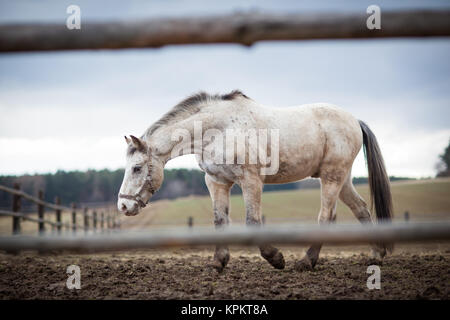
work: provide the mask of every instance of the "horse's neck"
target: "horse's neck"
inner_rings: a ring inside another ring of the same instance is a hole
[[[216,126],[214,119],[218,119],[216,117],[207,114],[200,111],[198,114],[192,115],[186,119],[174,122],[157,129],[151,136],[147,138],[147,143],[156,156],[159,156],[163,162],[165,162],[178,156],[189,154],[199,154],[203,153],[201,140],[205,131]],[[183,149],[183,154],[175,154],[172,152],[176,146],[177,149]]]
[[[258,113],[267,112],[268,109],[251,100],[245,99],[243,100],[230,102],[218,101],[212,101],[211,105],[203,107],[199,112],[184,119],[177,120],[167,124],[159,128],[149,136],[145,138],[148,145],[156,155],[164,162],[179,156],[189,154],[203,154],[203,147],[202,142],[205,131],[212,129],[216,129],[223,130],[230,126],[234,127],[239,126],[239,122],[242,122],[243,127],[246,127],[248,122],[253,121],[253,114]],[[172,151],[183,149],[182,155]],[[180,144],[180,140],[188,143]],[[185,139],[188,135],[191,140]],[[235,117],[229,117],[234,113]],[[271,118],[274,115],[270,114]]]

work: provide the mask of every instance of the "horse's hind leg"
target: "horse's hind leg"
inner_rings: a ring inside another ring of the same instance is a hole
[[[339,196],[342,201],[349,207],[357,219],[362,223],[373,223],[370,212],[365,201],[357,192],[354,187],[352,183],[351,176],[349,175],[344,184],[341,191]],[[374,258],[380,259],[384,257],[386,253],[385,247],[382,245],[373,244],[372,247],[372,254]]]
[[[336,210],[337,200],[345,178],[345,173],[339,170],[335,170],[327,175],[321,176],[321,207],[318,219],[319,224],[333,223],[336,219]],[[316,264],[318,259],[322,244],[313,244],[307,251],[306,255],[300,260],[296,262],[294,268],[298,271],[312,270]]]
[[[228,225],[230,221],[229,216],[229,200],[230,190],[233,184],[221,184],[214,181],[207,173],[205,176],[205,181],[211,196],[213,204],[214,216],[214,222],[216,229],[221,229]],[[217,245],[214,256],[213,267],[219,272],[221,272],[228,262],[230,257],[228,246],[221,245]]]
[[[246,224],[249,226],[262,225],[261,212],[261,193],[262,195],[263,184],[259,178],[260,177],[248,177],[241,182],[241,186],[244,200],[246,208]],[[259,247],[262,257],[268,261],[274,268],[279,269],[284,269],[285,265],[284,257],[280,251],[276,248],[270,245],[264,245]]]

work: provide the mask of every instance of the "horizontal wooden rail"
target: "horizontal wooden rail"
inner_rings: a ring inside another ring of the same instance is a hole
[[[68,228],[73,226],[73,225],[66,223],[60,223],[48,220],[30,217],[28,214],[18,213],[10,211],[0,209],[0,216],[20,217],[21,218],[25,220],[27,220],[35,222],[41,222],[53,225],[54,226],[58,226],[60,225]],[[107,217],[98,219],[97,220],[99,223],[108,221]],[[84,226],[77,224],[77,228],[81,228]],[[88,216],[89,220],[94,218],[92,216]]]
[[[0,210],[0,214],[1,216],[5,216],[18,217],[24,219],[22,220],[26,220],[36,222],[47,223],[56,226],[58,223],[48,220],[30,217],[30,216],[24,214],[18,213],[2,210]]]
[[[47,251],[52,250],[62,250],[82,252],[97,252],[102,251],[159,248],[182,246],[207,245],[249,245],[280,244],[303,245],[319,243],[347,245],[361,243],[419,242],[437,240],[450,240],[450,221],[427,223],[395,223],[383,225],[330,225],[326,226],[308,225],[295,226],[291,225],[285,225],[257,227],[230,227],[221,231],[203,227],[195,228],[174,228],[161,231],[129,232],[117,231],[112,234],[102,235],[87,235],[83,237],[73,236],[48,236],[38,237],[17,235],[0,237],[0,250],[12,251],[31,250]]]
[[[25,220],[36,222],[46,223],[56,227],[59,226],[67,227],[67,228],[71,227],[71,225],[67,223],[60,223],[49,220],[31,217],[29,215],[21,213],[11,212],[13,211],[0,210],[0,216],[4,216],[19,217]]]
[[[110,225],[111,218],[110,213],[107,213],[106,218],[103,210],[99,211],[99,216],[95,209],[92,214],[88,214],[88,208],[84,207],[83,212],[84,222],[83,226],[77,223],[77,207],[75,203],[71,203],[71,207],[60,206],[61,201],[59,197],[55,197],[55,204],[44,201],[44,194],[43,190],[39,190],[38,197],[34,197],[20,190],[20,184],[15,183],[13,189],[0,184],[0,190],[12,194],[12,211],[9,211],[0,209],[0,216],[5,216],[12,217],[12,230],[14,235],[21,234],[21,221],[26,220],[38,223],[38,230],[40,235],[45,235],[45,225],[51,225],[53,231],[57,231],[60,235],[64,226],[65,230],[70,230],[76,234],[77,229],[84,230],[85,233],[89,232],[89,221],[92,220],[93,230],[97,231],[97,225],[99,225],[99,229],[102,233],[105,229],[105,221],[107,229],[114,228],[120,228],[120,224],[114,223],[115,219],[113,217],[113,226]],[[26,199],[37,204],[36,212],[38,217],[36,218],[21,212],[22,207],[21,202],[22,199]],[[62,215],[64,211],[69,212],[71,220],[71,223],[62,222]],[[55,215],[56,222],[44,218],[48,214]],[[46,208],[55,210],[55,213],[45,212]]]
[[[22,24],[0,25],[0,52],[59,50],[90,49],[155,48],[167,45],[221,43],[236,43],[250,46],[257,41],[270,40],[348,39],[361,38],[450,36],[450,10],[427,10],[385,11],[381,10],[381,30],[369,30],[365,24],[369,15],[365,12],[357,13],[271,14],[252,12],[219,16],[153,19],[139,21],[95,23],[81,21],[81,30],[69,30],[63,22],[59,24]]]
[[[36,197],[30,195],[22,191],[11,188],[1,185],[0,186],[0,191],[3,191],[11,194],[18,195],[22,197],[27,200],[28,200],[37,204],[40,204],[47,208],[55,210],[71,211],[73,209],[72,208],[59,205],[55,205],[55,204],[43,201]]]

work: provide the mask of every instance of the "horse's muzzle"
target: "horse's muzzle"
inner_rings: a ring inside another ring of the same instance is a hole
[[[137,202],[128,200],[121,200],[119,203],[118,208],[119,206],[119,211],[123,213],[127,216],[134,216],[138,214],[140,210],[140,207]]]

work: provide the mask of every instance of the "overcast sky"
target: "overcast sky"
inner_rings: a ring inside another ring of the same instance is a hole
[[[447,37],[434,39],[279,42],[261,42],[250,48],[234,45],[175,46],[154,50],[88,51],[52,53],[0,54],[0,174],[44,173],[59,170],[118,168],[124,166],[125,134],[139,135],[159,117],[186,96],[200,90],[223,93],[238,88],[255,100],[267,105],[288,106],[316,102],[327,102],[339,105],[370,125],[378,138],[390,175],[421,177],[434,175],[438,156],[448,144],[450,136],[450,41]],[[82,21],[141,18],[158,16],[219,14],[243,10],[290,12],[333,11],[364,11],[371,4],[378,4],[383,9],[433,7],[450,7],[449,1],[349,1],[344,5],[338,1],[287,1],[282,3],[275,1],[115,1],[0,1],[0,23],[40,21],[65,22],[67,5],[77,4],[81,7]],[[196,167],[194,159],[189,156],[170,161],[168,167]],[[368,175],[360,154],[352,171],[355,176]]]

